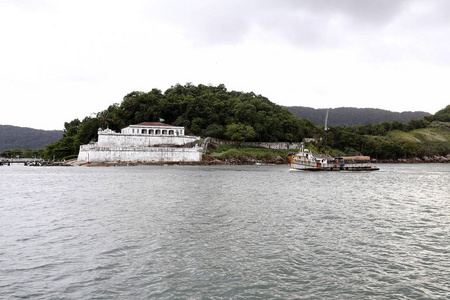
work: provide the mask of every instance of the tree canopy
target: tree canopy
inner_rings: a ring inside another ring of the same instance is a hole
[[[47,149],[57,157],[62,157],[77,154],[79,150],[79,146],[96,140],[98,128],[108,128],[117,131],[129,125],[144,122],[157,122],[164,118],[166,123],[178,126],[184,126],[188,134],[240,141],[269,142],[285,141],[290,142],[299,142],[304,138],[318,132],[318,128],[311,122],[305,119],[299,119],[293,115],[286,109],[253,92],[228,91],[223,84],[216,86],[201,85],[196,86],[189,83],[185,85],[176,84],[164,92],[154,89],[147,93],[134,91],[124,96],[122,102],[113,104],[93,117],[87,117],[81,121],[77,119],[65,123],[63,136],[60,141],[49,145]]]
[[[297,118],[285,108],[273,103],[263,96],[250,92],[228,91],[224,85],[212,86],[201,85],[195,86],[189,83],[185,85],[175,85],[163,92],[155,88],[148,92],[132,92],[124,96],[122,102],[113,104],[93,117],[86,117],[81,121],[77,119],[65,123],[63,137],[58,141],[47,146],[45,153],[46,158],[62,158],[78,154],[80,145],[86,144],[97,139],[98,128],[108,128],[117,131],[129,125],[144,122],[157,122],[164,118],[166,123],[178,126],[184,126],[188,134],[232,140],[240,142],[300,142],[306,137],[316,139],[317,145],[321,151],[325,150],[323,126],[317,126],[309,120]],[[448,123],[450,106],[437,113],[437,114],[407,123],[395,120],[390,122],[386,121],[375,124],[330,127],[327,133],[327,147],[331,147],[339,155],[354,155],[359,153],[377,158],[403,158],[428,155],[446,155],[450,148]],[[444,134],[438,138],[438,134]]]

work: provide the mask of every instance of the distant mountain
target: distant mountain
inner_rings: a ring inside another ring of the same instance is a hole
[[[407,123],[412,120],[419,120],[432,114],[420,111],[412,112],[394,112],[386,110],[370,108],[360,108],[342,107],[329,110],[328,121],[328,126],[345,126],[375,124],[385,121],[391,122],[392,121],[397,121]],[[324,125],[327,109],[316,109],[308,107],[296,106],[285,107],[298,118],[304,118],[309,120],[318,125]]]
[[[6,150],[32,148],[33,150],[43,148],[50,143],[60,140],[64,132],[61,130],[55,130],[49,131],[15,126],[7,125],[0,125],[0,153]]]

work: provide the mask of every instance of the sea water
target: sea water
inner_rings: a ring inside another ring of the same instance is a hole
[[[46,167],[0,166],[0,299],[28,298],[33,299],[449,299],[450,292],[450,164],[382,164],[377,172],[291,172],[287,166],[145,166],[123,167]]]

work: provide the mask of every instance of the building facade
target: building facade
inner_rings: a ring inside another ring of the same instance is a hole
[[[98,134],[98,142],[80,146],[80,151],[78,157],[78,161],[83,162],[194,162],[202,160],[202,148],[198,146],[199,137],[193,136],[186,136],[184,127],[176,126],[155,122],[146,122],[129,126],[122,129],[119,134],[109,129],[99,129]]]

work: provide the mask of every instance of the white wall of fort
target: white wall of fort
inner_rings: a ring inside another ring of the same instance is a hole
[[[99,147],[87,145],[83,145],[80,149],[78,161],[87,162],[198,162],[202,160],[202,153],[197,147],[191,148],[171,148],[157,147],[135,148],[120,147],[116,148],[112,147]]]
[[[202,148],[195,143],[201,138],[193,136],[185,136],[183,127],[163,125],[160,126],[132,125],[123,129],[121,133],[117,133],[109,129],[103,130],[99,129],[98,134],[98,142],[80,146],[80,151],[78,157],[78,161],[83,162],[197,162],[202,160]],[[194,143],[193,147],[181,147],[190,143]]]
[[[198,141],[200,137],[190,136],[178,136],[160,135],[134,134],[126,134],[111,132],[107,133],[99,132],[97,145],[100,147],[152,147],[156,145],[184,145],[191,142]]]

